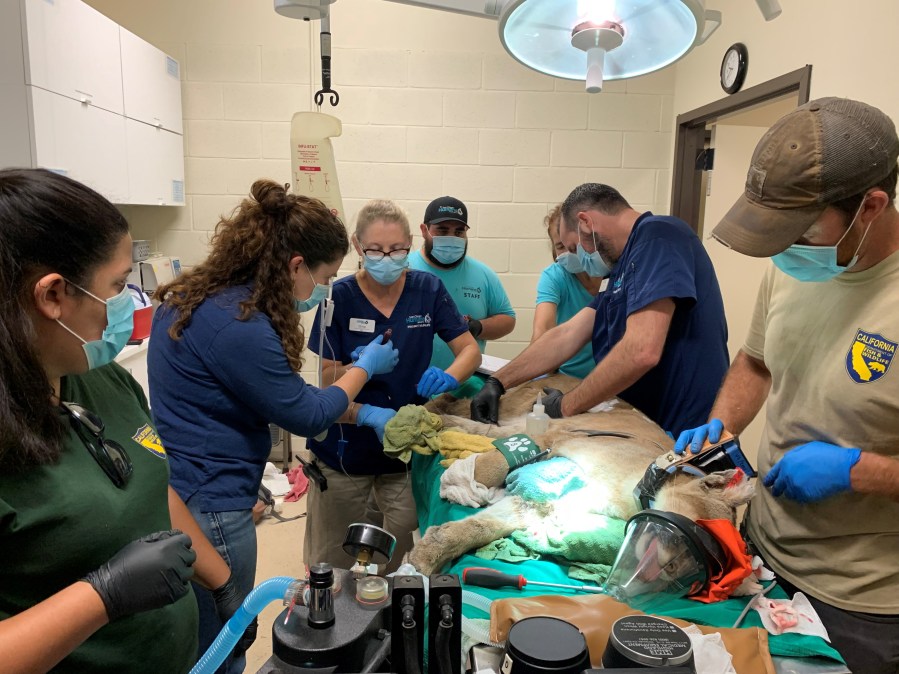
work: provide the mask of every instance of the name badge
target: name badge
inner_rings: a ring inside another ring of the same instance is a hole
[[[599,287],[599,292],[602,292],[606,290],[608,286],[609,282],[609,278],[607,277],[603,279],[602,280]]]
[[[351,318],[349,322],[349,330],[355,332],[370,333],[374,333],[375,329],[375,320],[369,319]]]

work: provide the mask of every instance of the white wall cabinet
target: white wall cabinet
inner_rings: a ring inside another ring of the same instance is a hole
[[[124,118],[127,140],[128,190],[128,203],[135,204],[162,205],[176,205],[184,203],[183,139],[181,135],[128,118]]]
[[[1,0],[0,5],[0,92],[0,166],[33,166],[56,170],[87,184],[117,204],[184,205],[184,171],[180,77],[179,63],[79,0]]]
[[[180,65],[176,60],[132,33],[120,27],[121,66],[125,116],[177,134],[183,134],[181,98]]]
[[[123,114],[122,76],[119,42],[119,25],[79,0],[23,0],[27,49],[25,53],[25,83],[119,114]]]
[[[101,193],[114,202],[124,203],[129,197],[129,176],[127,156],[123,149],[126,144],[126,118],[92,105],[86,105],[61,95],[36,87],[28,87],[32,119],[34,151],[34,165],[51,169],[77,179]]]

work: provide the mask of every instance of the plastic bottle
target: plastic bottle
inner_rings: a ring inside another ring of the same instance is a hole
[[[549,424],[550,418],[545,412],[542,402],[542,394],[539,392],[532,411],[526,417],[526,433],[531,436],[543,434],[547,432]]]

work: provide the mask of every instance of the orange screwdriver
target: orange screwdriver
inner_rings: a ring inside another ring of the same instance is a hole
[[[492,568],[480,567],[468,567],[463,570],[462,579],[464,583],[480,587],[493,588],[514,587],[521,589],[528,585],[562,588],[569,590],[598,593],[602,593],[602,589],[594,586],[560,584],[532,581],[527,580],[523,575],[514,575],[501,572]]]

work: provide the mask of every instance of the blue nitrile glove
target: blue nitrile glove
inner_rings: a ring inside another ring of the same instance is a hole
[[[724,428],[723,422],[719,419],[715,418],[705,424],[695,428],[681,432],[674,446],[674,452],[677,454],[683,454],[688,444],[692,453],[698,454],[707,438],[711,444],[717,443],[720,439]]]
[[[355,362],[355,365],[365,370],[370,380],[373,375],[390,373],[394,369],[397,364],[399,359],[398,350],[393,347],[392,340],[388,340],[386,344],[382,344],[383,335],[379,335],[366,346],[365,346]]]
[[[542,398],[542,402],[545,412],[550,418],[559,419],[563,418],[562,407],[562,400],[565,394],[561,391],[557,389],[549,387],[543,387],[544,394]]]
[[[805,503],[818,501],[851,490],[850,472],[853,466],[860,460],[861,450],[857,448],[846,448],[819,441],[814,441],[796,447],[788,451],[784,455],[771,469],[764,478],[764,484],[776,498],[783,495],[790,499]]]
[[[459,384],[457,380],[446,372],[435,366],[430,366],[423,374],[417,386],[417,395],[427,398],[458,388]]]
[[[352,351],[350,355],[351,361],[355,363],[359,358],[363,351],[365,347],[359,346]]]
[[[378,437],[379,441],[383,443],[383,438],[385,426],[396,414],[395,410],[387,408],[382,408],[367,404],[362,404],[357,413],[356,422],[357,426],[365,426],[374,429]]]

